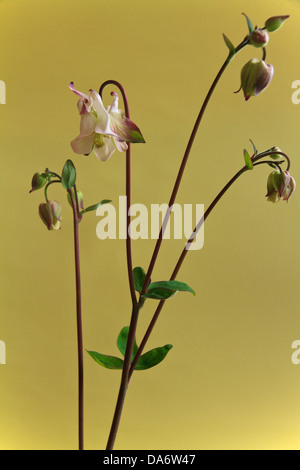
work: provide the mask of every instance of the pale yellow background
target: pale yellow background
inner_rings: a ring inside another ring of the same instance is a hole
[[[81,91],[99,87],[106,78],[120,80],[127,90],[132,119],[139,125],[148,144],[132,146],[132,201],[146,204],[167,202],[189,135],[208,88],[227,54],[223,32],[237,45],[248,32],[243,11],[260,27],[270,15],[291,14],[283,28],[271,35],[266,60],[276,68],[272,83],[262,95],[245,102],[242,95],[232,93],[239,88],[241,67],[252,57],[261,57],[261,52],[250,46],[240,53],[222,78],[205,115],[188,164],[177,202],[208,205],[220,188],[243,164],[243,148],[251,149],[251,138],[261,152],[275,144],[292,157],[291,173],[300,181],[299,144],[300,106],[292,104],[292,81],[300,79],[300,2],[283,0],[252,1],[150,0],[77,0],[4,0],[0,2],[0,79],[6,81],[7,103],[0,106],[1,162],[1,310],[0,339],[6,342],[7,365],[0,365],[0,449],[77,449],[77,367],[72,216],[63,190],[55,185],[50,190],[51,198],[60,200],[63,206],[63,223],[61,232],[48,232],[38,217],[38,205],[43,199],[43,191],[29,195],[32,174],[47,167],[60,172],[67,157],[74,161],[86,206],[107,197],[117,203],[119,195],[125,195],[125,154],[115,154],[106,165],[95,158],[74,155],[69,142],[80,132],[75,95],[67,88],[71,79]],[[300,449],[300,366],[291,364],[292,342],[300,338],[299,291],[299,192],[287,203],[271,204],[265,200],[268,167],[261,167],[241,177],[205,223],[205,248],[189,254],[178,277],[193,287],[198,295],[181,294],[167,302],[147,348],[170,344],[175,345],[164,362],[149,371],[136,372],[131,381],[115,449]],[[116,336],[130,320],[130,300],[126,270],[125,245],[123,240],[100,241],[96,236],[97,216],[90,212],[80,226],[85,348],[117,356]],[[105,449],[120,380],[120,372],[102,369],[85,353],[85,449]],[[183,246],[182,240],[165,241],[152,279],[168,279]],[[153,239],[133,242],[133,264],[147,268],[154,245]],[[149,301],[141,312],[137,341],[141,338],[158,302]],[[108,89],[104,97],[105,104],[110,103]]]

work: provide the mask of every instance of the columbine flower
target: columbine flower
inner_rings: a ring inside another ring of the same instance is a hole
[[[45,224],[47,226],[48,230],[59,230],[61,225],[61,205],[56,201],[49,201],[45,203],[41,203],[39,206],[39,214],[42,220]]]
[[[262,60],[254,59],[250,59],[244,66],[241,71],[241,88],[243,89],[244,95],[246,101],[252,96],[256,96],[262,92],[268,85],[271,81],[274,73],[274,69],[272,65],[268,65]]]
[[[69,85],[70,89],[80,98],[77,104],[81,118],[80,127],[80,135],[71,142],[71,146],[74,152],[80,154],[89,155],[93,150],[99,160],[106,161],[109,159],[116,149],[121,152],[126,151],[128,147],[126,142],[137,143],[141,143],[145,142],[143,137],[138,127],[129,119],[125,115],[118,107],[118,94],[114,92],[110,93],[114,97],[112,105],[105,108],[99,94],[95,90],[90,90],[88,95],[80,92],[74,88],[73,81]]]
[[[293,193],[296,187],[296,183],[294,179],[288,171],[282,172],[278,170],[274,170],[268,177],[267,186],[267,193],[266,197],[267,197],[269,201],[274,203],[279,201],[281,198],[287,202],[289,198]]]

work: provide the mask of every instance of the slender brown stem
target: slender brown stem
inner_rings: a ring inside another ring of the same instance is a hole
[[[127,206],[126,217],[126,225],[127,229],[126,236],[126,243],[127,265],[128,276],[131,296],[132,304],[136,304],[137,302],[134,285],[132,263],[131,237],[129,235],[128,231],[130,223],[130,218],[129,211],[131,203],[131,154],[130,143],[127,143],[128,147],[126,154],[126,201]],[[108,85],[113,85],[117,86],[121,93],[124,104],[124,109],[126,117],[130,118],[129,108],[127,96],[124,87],[118,81],[114,80],[106,80],[100,87],[99,94],[102,98],[104,88]]]
[[[217,74],[209,90],[203,103],[195,123],[187,145],[171,195],[168,206],[170,208],[172,207],[175,201],[183,175],[195,138],[207,106],[214,91],[223,73],[235,55],[244,47],[249,43],[247,38],[236,48],[234,54],[230,53]],[[146,275],[143,287],[141,292],[141,296],[144,294],[149,283],[157,258],[162,242],[164,229],[167,225],[170,215],[170,211],[167,211],[158,237]]]
[[[84,388],[83,365],[83,346],[82,323],[81,293],[80,257],[79,252],[79,221],[77,207],[77,195],[75,200],[72,189],[68,190],[71,199],[73,211],[74,239],[75,269],[76,293],[76,311],[77,333],[78,364],[78,444],[79,450],[84,450]],[[73,189],[76,195],[76,188]]]
[[[130,326],[129,329],[130,334],[128,335],[128,339],[125,354],[120,387],[111,428],[106,448],[106,450],[111,450],[113,449],[117,434],[124,405],[127,390],[129,381],[128,378],[131,362],[132,353],[136,330],[138,318],[139,309],[137,305],[134,305],[133,307]]]
[[[132,303],[132,312],[127,341],[120,386],[116,405],[112,423],[109,435],[106,449],[111,450],[113,449],[124,405],[128,384],[128,376],[130,368],[132,352],[135,338],[138,319],[139,308],[137,302],[134,284],[132,260],[131,239],[129,231],[130,223],[131,188],[131,152],[130,143],[127,143],[128,147],[126,151],[126,202],[127,206],[126,219],[126,245],[127,267],[130,291]],[[111,84],[117,86],[121,92],[124,104],[126,118],[130,118],[127,96],[123,87],[120,83],[114,80],[108,80],[101,85],[99,92],[101,97],[105,86]]]
[[[248,170],[248,166],[244,166],[233,176],[217,195],[207,209],[202,217],[198,222],[184,248],[178,260],[170,278],[170,280],[175,280],[178,273],[189,250],[188,248],[193,241],[196,235],[209,215],[217,204],[227,191],[240,176]],[[142,340],[130,368],[128,379],[130,381],[131,376],[148,340],[166,300],[161,300],[158,305],[150,323]],[[253,165],[276,163],[268,161],[259,161],[261,159],[274,154],[279,154],[286,158],[287,164],[287,171],[290,167],[290,158],[283,152],[271,149],[252,157]],[[284,162],[278,162],[279,165]]]
[[[187,248],[192,242],[196,234],[200,229],[207,218],[213,209],[231,186],[240,176],[249,169],[245,166],[240,170],[238,171],[222,189],[217,195],[207,209],[202,217],[197,224],[191,236],[185,246],[178,260],[170,278],[170,280],[175,280],[178,273],[189,250]],[[142,340],[133,361],[132,362],[130,370],[128,379],[130,380],[131,377],[138,360],[141,355],[155,325],[166,300],[161,300],[159,303],[150,323]]]

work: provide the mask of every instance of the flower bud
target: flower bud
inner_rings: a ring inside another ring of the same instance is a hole
[[[267,192],[266,196],[268,200],[274,203],[279,201],[282,197],[287,202],[289,198],[293,193],[296,187],[296,183],[294,179],[288,171],[282,172],[278,170],[274,170],[268,177],[267,186]]]
[[[282,196],[290,181],[291,175],[290,177],[290,173],[287,171],[284,172],[281,172],[273,178],[274,189],[275,187],[276,191],[278,191],[280,197]]]
[[[84,210],[83,201],[83,195],[81,191],[79,190],[76,191],[77,195],[79,209]],[[68,192],[67,194],[67,198],[69,203],[71,207],[73,207],[72,204],[70,193]],[[74,198],[75,197],[74,190],[74,188],[72,188],[72,193]]]
[[[256,47],[265,47],[267,44],[269,40],[269,36],[266,30],[256,29],[251,33],[249,40],[250,44]]]
[[[275,153],[273,154],[268,155],[271,156],[269,157],[275,160],[277,160],[283,157],[282,156],[282,155]],[[278,147],[273,147],[271,150],[275,152],[281,152],[281,149]]]
[[[252,96],[256,96],[262,92],[268,85],[272,79],[274,71],[274,66],[266,64],[263,60],[254,59],[250,59],[244,66],[241,71],[241,88],[243,89],[244,95],[246,101]]]
[[[47,226],[48,230],[56,230],[60,229],[61,223],[61,208],[60,204],[56,201],[49,201],[45,203],[41,203],[39,206],[39,214],[42,220],[45,224]]]
[[[40,173],[38,172],[33,175],[32,180],[30,193],[36,190],[40,189],[47,183],[48,179],[47,175],[44,174],[46,173]]]
[[[272,32],[275,31],[280,28],[286,19],[289,18],[289,15],[284,15],[286,16],[275,16],[268,19],[265,23],[265,27],[268,32]]]
[[[280,175],[280,171],[278,170],[274,170],[269,176],[267,182],[267,192],[266,197],[269,199],[267,200],[274,203],[279,201],[280,199],[278,192],[275,187],[274,182],[274,181]]]
[[[282,196],[284,201],[288,202],[289,197],[292,195],[295,190],[296,186],[296,184],[295,180],[291,175],[289,183],[283,192]]]

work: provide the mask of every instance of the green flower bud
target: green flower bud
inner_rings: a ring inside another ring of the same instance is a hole
[[[283,157],[282,156],[282,155],[275,153],[273,154],[268,155],[271,156],[269,157],[275,160],[277,160]],[[281,149],[278,147],[274,147],[271,149],[272,151],[281,152]]]
[[[268,32],[272,32],[275,31],[280,28],[286,19],[289,18],[289,15],[284,15],[286,16],[275,16],[268,19],[265,23],[265,27]]]
[[[59,230],[61,225],[61,205],[56,201],[49,201],[45,203],[41,203],[39,206],[39,214],[42,220],[49,230]]]
[[[268,177],[267,186],[267,192],[266,196],[268,200],[274,203],[279,201],[282,197],[284,201],[285,199],[287,202],[289,198],[293,193],[296,187],[296,183],[294,179],[288,171],[282,172],[278,170],[274,170]]]
[[[278,176],[277,174],[273,179],[274,188],[278,191],[280,197],[282,196],[290,181],[290,179],[291,177],[289,172],[287,171],[283,172],[280,172]]]
[[[252,96],[256,96],[262,92],[268,85],[272,79],[274,73],[274,69],[272,65],[268,65],[262,60],[254,59],[250,59],[244,66],[241,71],[241,88],[243,89],[244,95],[246,101]]]
[[[265,47],[267,44],[269,40],[269,36],[266,30],[256,29],[251,33],[249,40],[250,44],[256,47]]]
[[[33,175],[32,180],[30,193],[36,190],[40,189],[48,182],[48,178],[46,174],[38,172]]]

